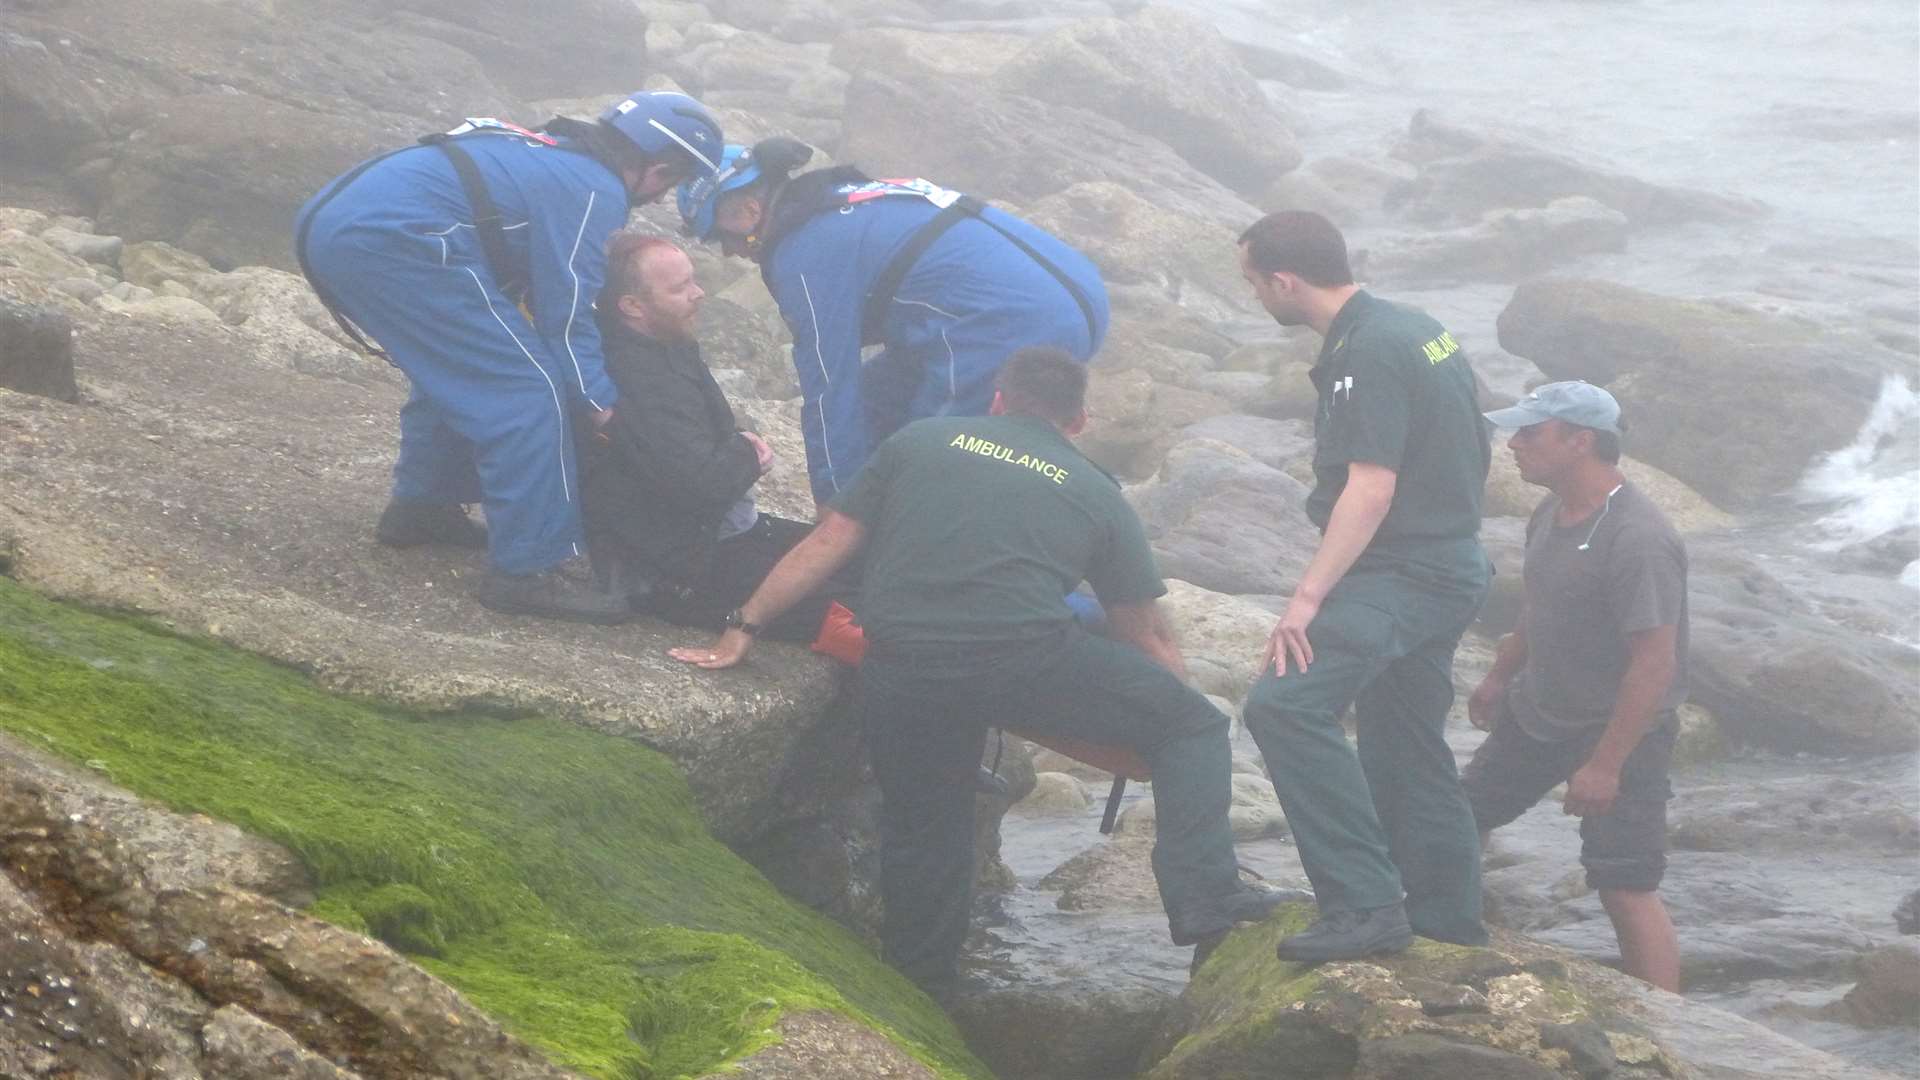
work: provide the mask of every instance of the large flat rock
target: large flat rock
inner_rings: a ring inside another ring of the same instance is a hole
[[[477,553],[381,549],[372,540],[372,524],[386,497],[403,388],[387,377],[346,382],[260,363],[239,330],[216,323],[101,316],[79,320],[75,348],[84,405],[0,391],[0,558],[21,581],[61,599],[149,614],[192,634],[205,634],[306,670],[330,688],[429,709],[476,704],[559,716],[641,740],[684,766],[710,825],[724,840],[743,841],[785,820],[806,816],[854,783],[856,733],[832,705],[837,685],[832,665],[793,646],[764,645],[745,669],[721,675],[695,672],[666,657],[666,648],[701,636],[649,621],[609,629],[506,617],[481,609],[470,593],[484,567]]]

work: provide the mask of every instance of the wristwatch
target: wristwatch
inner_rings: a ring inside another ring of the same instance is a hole
[[[746,621],[740,608],[736,607],[726,614],[724,621],[725,628],[737,629],[750,636],[757,636],[762,628],[759,624]]]

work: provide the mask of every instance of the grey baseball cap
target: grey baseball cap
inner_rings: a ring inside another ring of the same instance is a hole
[[[1487,420],[1501,428],[1518,429],[1553,419],[1618,435],[1622,433],[1619,403],[1607,390],[1583,381],[1574,380],[1542,384],[1513,406],[1484,414]]]

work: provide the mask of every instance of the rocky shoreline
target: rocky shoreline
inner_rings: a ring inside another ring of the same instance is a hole
[[[1089,451],[1127,482],[1174,588],[1170,603],[1200,687],[1232,706],[1245,691],[1271,613],[1312,547],[1301,504],[1311,434],[1301,389],[1313,344],[1266,322],[1233,271],[1232,235],[1266,206],[1311,205],[1362,228],[1364,273],[1384,294],[1464,283],[1516,285],[1493,340],[1466,344],[1506,369],[1608,382],[1638,421],[1628,467],[1686,532],[1694,554],[1696,742],[1709,765],[1757,754],[1905,755],[1920,746],[1915,657],[1897,617],[1815,588],[1751,553],[1746,534],[1811,465],[1854,440],[1889,379],[1913,372],[1916,347],[1885,321],[1851,332],[1737,304],[1654,294],[1588,276],[1592,256],[1618,257],[1659,227],[1739,228],[1769,212],[1752,199],[1653,184],[1562,152],[1413,110],[1401,140],[1368,156],[1319,153],[1296,96],[1340,91],[1340,74],[1308,57],[1235,45],[1192,14],[1092,0],[1028,21],[1012,5],[881,0],[850,5],[567,0],[532,34],[513,5],[315,3],[294,15],[260,4],[65,0],[0,15],[1,146],[0,311],[0,561],[8,575],[59,599],[144,614],[295,666],[330,688],[432,710],[467,706],[564,717],[659,748],[685,769],[708,826],[794,894],[856,926],[871,916],[869,802],[831,664],[796,649],[771,648],[739,679],[695,677],[662,656],[683,634],[650,623],[610,631],[521,622],[481,613],[466,596],[477,562],[372,547],[404,381],[348,348],[290,266],[285,223],[307,192],[361,155],[481,111],[529,122],[597,107],[633,82],[684,88],[720,108],[732,138],[789,131],[879,175],[925,175],[1001,203],[1083,246],[1109,279],[1115,328],[1098,364]],[[707,356],[783,460],[764,502],[777,513],[808,514],[785,329],[749,266],[698,251]],[[1698,913],[1702,956],[1772,959],[1838,989],[1890,934],[1841,916],[1828,929],[1761,898],[1715,910],[1709,890]],[[1688,814],[1675,827],[1702,880],[1748,880],[1711,860],[1732,851],[1787,863],[1803,845],[1774,808],[1745,812],[1716,794]],[[1881,783],[1852,800],[1810,793],[1798,820],[1911,867],[1916,809]],[[1009,986],[957,1012],[982,1055],[1018,1035],[1015,1018],[1164,1009],[1165,994],[1133,1002]],[[1521,525],[1534,494],[1505,468],[1489,484],[1487,543],[1506,573],[1461,666],[1465,685],[1511,611]],[[1488,879],[1515,925],[1592,955],[1577,897],[1551,897],[1532,861]],[[1099,897],[1145,880],[1127,845],[1152,825],[1143,806],[1118,840],[1086,854]],[[1267,844],[1285,825],[1248,756],[1240,835]],[[1085,796],[1042,759],[1038,789],[1068,808]],[[1104,1076],[1085,1058],[1004,1077]],[[1898,538],[1874,558],[1897,574],[1920,550]],[[1740,440],[1700,438],[1730,414],[1744,418]],[[1685,1069],[1717,1074],[1698,1047],[1669,1053]],[[1019,894],[1035,881],[1000,866],[987,876]],[[672,211],[654,206],[638,221],[672,234]],[[982,814],[989,849],[1003,803]]]

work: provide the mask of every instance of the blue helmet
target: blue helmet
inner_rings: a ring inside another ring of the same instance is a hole
[[[716,205],[721,194],[750,186],[760,178],[761,172],[749,148],[736,144],[729,144],[724,149],[720,167],[717,172],[682,183],[677,190],[677,206],[688,234],[703,241],[709,239],[713,231]]]
[[[698,175],[710,177],[720,169],[719,156],[724,142],[719,122],[706,107],[686,94],[668,91],[638,91],[613,104],[600,115],[598,122],[617,131],[649,156],[658,157],[677,147],[690,157]]]
[[[677,204],[687,233],[702,241],[710,239],[713,231],[716,205],[721,194],[749,187],[767,175],[779,182],[811,158],[813,148],[791,137],[776,136],[761,141],[750,148],[735,144],[725,146],[719,171],[682,183],[677,190]]]

